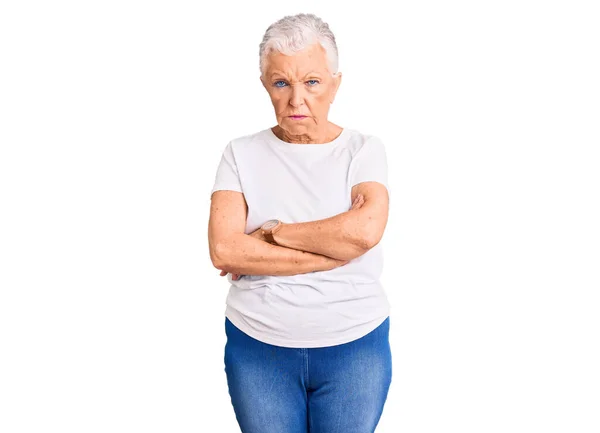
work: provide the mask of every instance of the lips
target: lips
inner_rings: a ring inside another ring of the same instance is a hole
[[[308,116],[300,115],[293,115],[288,117],[295,118],[303,118]]]

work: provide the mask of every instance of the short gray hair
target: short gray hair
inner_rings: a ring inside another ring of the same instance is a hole
[[[300,51],[317,42],[325,49],[329,69],[332,74],[338,73],[338,51],[334,35],[327,24],[320,18],[313,14],[300,13],[296,15],[283,17],[269,26],[266,31],[260,44],[259,53],[259,68],[262,76],[265,73],[267,57],[273,52],[278,52],[287,55],[292,55]]]

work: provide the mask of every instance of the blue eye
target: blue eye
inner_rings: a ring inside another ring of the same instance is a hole
[[[279,80],[274,83],[275,87],[281,88],[287,85],[284,80]],[[313,87],[317,84],[319,84],[319,81],[314,79],[310,79],[312,80],[308,80],[307,83],[313,82],[316,84],[312,84],[309,86]],[[280,86],[279,87],[278,83],[284,83],[284,85]]]

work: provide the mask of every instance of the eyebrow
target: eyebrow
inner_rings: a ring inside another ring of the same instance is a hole
[[[322,77],[320,76],[322,75],[317,72],[312,71],[312,72],[307,73],[303,78],[304,79],[308,77],[309,76],[315,76],[319,78]],[[273,79],[276,75],[287,76],[284,73],[276,71],[271,74],[271,79]]]

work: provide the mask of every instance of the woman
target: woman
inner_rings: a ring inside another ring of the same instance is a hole
[[[273,103],[278,125],[230,141],[223,152],[213,188],[209,226],[209,244],[212,263],[231,283],[226,302],[225,321],[226,342],[224,359],[230,397],[242,433],[372,433],[380,419],[391,382],[392,371],[389,339],[389,304],[379,281],[383,261],[380,243],[388,218],[387,162],[384,146],[380,138],[328,122],[328,112],[341,82],[335,39],[327,24],[311,13],[285,17],[269,26],[260,45],[260,78]]]

